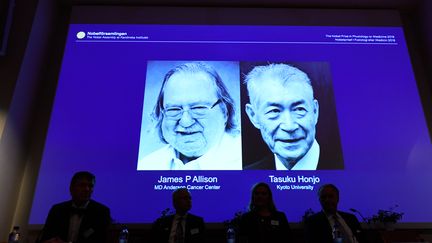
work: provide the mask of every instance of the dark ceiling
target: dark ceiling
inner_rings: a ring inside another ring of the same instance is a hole
[[[62,0],[68,4],[87,5],[144,5],[175,6],[204,6],[209,7],[213,6],[224,7],[279,7],[302,8],[359,8],[368,9],[372,8],[385,9],[415,9],[422,6],[426,0]]]

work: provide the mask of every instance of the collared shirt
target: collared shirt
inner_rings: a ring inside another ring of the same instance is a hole
[[[320,152],[320,147],[317,141],[315,139],[311,147],[304,157],[295,164],[291,169],[292,170],[316,170],[318,165],[319,158]],[[288,170],[288,169],[282,162],[278,157],[279,156],[275,155],[274,154],[276,166],[276,170]]]
[[[171,230],[169,238],[169,243],[175,243],[175,239],[178,222],[182,224],[183,234],[183,239],[185,235],[186,222],[187,212],[186,214],[182,216],[175,214],[174,217],[171,228]],[[181,220],[179,220],[181,216]]]
[[[83,215],[78,214],[76,213],[72,213],[70,217],[69,225],[68,238],[68,242],[76,242],[78,239],[80,226],[82,221]],[[89,203],[89,201],[88,200],[85,204],[79,207],[72,203],[72,208],[81,209],[86,209]]]
[[[177,158],[177,154],[173,146],[167,145],[149,154],[138,162],[137,170],[242,170],[241,149],[241,138],[239,135],[233,136],[225,132],[220,142],[211,148],[207,153],[200,157],[185,164],[181,160]]]
[[[352,230],[350,228],[340,214],[336,212],[336,216],[338,219],[340,226],[341,227],[342,227],[344,232],[346,232],[347,236],[348,237],[347,242],[358,243],[358,242],[353,234]],[[328,220],[331,227],[334,228],[335,222],[335,220],[334,215],[330,215],[326,214]]]

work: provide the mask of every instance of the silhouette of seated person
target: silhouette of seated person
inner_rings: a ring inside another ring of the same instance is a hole
[[[363,236],[360,224],[355,215],[338,210],[339,196],[339,190],[334,184],[325,184],[319,188],[318,193],[319,201],[323,210],[315,214],[306,219],[305,224],[305,234],[306,242],[311,243],[333,243],[335,237],[342,237],[344,243],[358,243],[365,242]],[[338,233],[333,232],[336,226]],[[339,233],[339,236],[334,235]]]
[[[205,226],[203,218],[189,213],[192,206],[192,198],[190,192],[184,188],[175,190],[172,196],[173,204],[175,210],[175,214],[163,217],[157,219],[153,226],[153,243],[201,243],[205,242]]]
[[[70,185],[71,200],[55,204],[50,210],[48,215],[40,238],[40,242],[47,243],[61,243],[65,242],[82,243],[101,243],[106,242],[108,228],[111,223],[110,211],[108,207],[91,199],[95,183],[95,177],[92,173],[85,171],[74,173]]]
[[[239,231],[240,237],[239,235],[240,242],[255,243],[268,243],[291,242],[291,231],[286,217],[284,213],[277,210],[273,200],[271,189],[268,184],[262,182],[255,185],[252,190],[251,200],[249,207],[249,211],[243,214],[240,220]]]

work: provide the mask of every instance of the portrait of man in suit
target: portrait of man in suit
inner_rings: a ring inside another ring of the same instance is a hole
[[[324,148],[324,154],[321,143],[317,138],[317,126],[323,115],[328,123],[328,108],[325,109],[326,113],[322,114],[321,109],[321,103],[315,94],[312,80],[307,73],[293,65],[282,63],[269,63],[269,64],[253,66],[245,75],[243,82],[247,88],[248,100],[244,106],[245,112],[250,122],[254,128],[259,130],[262,139],[271,153],[263,156],[255,161],[244,163],[244,169],[249,170],[304,170],[339,169],[343,168],[337,128],[332,130],[336,138],[335,142],[331,142],[332,146],[336,146],[336,150],[332,151],[333,159],[327,155],[328,147]],[[251,136],[251,131],[244,125],[244,137]],[[246,144],[244,150],[255,151],[258,146],[250,147]],[[325,145],[330,144],[326,139]],[[334,119],[337,125],[337,120],[334,115]]]

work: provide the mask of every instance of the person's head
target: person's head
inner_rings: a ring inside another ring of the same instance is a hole
[[[214,69],[208,65],[200,62],[192,62],[179,65],[172,69],[165,75],[155,108],[154,109],[153,115],[157,121],[157,128],[162,141],[171,145],[180,153],[185,156],[191,158],[196,158],[201,156],[207,152],[212,146],[219,142],[224,132],[233,132],[236,128],[234,102],[218,73]]]
[[[255,184],[252,189],[251,199],[249,207],[250,212],[251,211],[258,211],[264,209],[266,209],[272,211],[276,211],[276,207],[274,203],[271,190],[268,184],[264,183],[265,182],[262,182]]]
[[[287,163],[298,162],[310,149],[314,143],[316,131],[315,126],[317,124],[319,107],[318,102],[314,97],[314,95],[310,80],[307,74],[295,67],[285,64],[270,64],[265,66],[257,66],[247,74],[244,81],[247,86],[250,101],[246,106],[246,112],[253,125],[260,130],[263,139],[273,153],[277,155],[282,161]]]
[[[191,209],[192,205],[192,198],[190,192],[185,188],[181,188],[176,190],[175,190],[172,195],[173,205],[175,209],[177,214],[183,215],[189,211]]]
[[[81,171],[76,173],[75,173],[72,178],[70,184],[70,193],[72,197],[73,202],[78,205],[80,205],[90,200],[93,190],[95,183],[95,177],[92,173],[85,171]]]
[[[327,213],[330,214],[334,214],[336,213],[339,200],[339,191],[337,187],[335,185],[331,184],[325,184],[319,188],[318,193],[319,200],[323,210]]]

